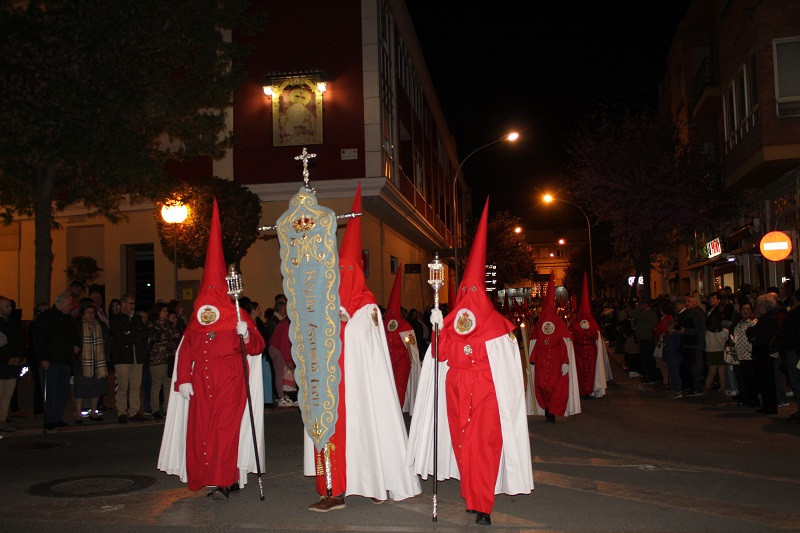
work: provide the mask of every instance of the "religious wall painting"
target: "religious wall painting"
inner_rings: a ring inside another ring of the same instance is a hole
[[[318,144],[323,143],[323,120],[322,93],[317,87],[317,83],[309,78],[290,78],[273,84],[273,95],[272,99],[273,113],[273,146],[288,146]]]

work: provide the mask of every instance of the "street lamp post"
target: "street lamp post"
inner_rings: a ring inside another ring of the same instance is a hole
[[[506,141],[514,142],[519,138],[518,132],[512,132],[504,136],[491,142],[479,147],[468,154],[460,163],[454,175],[452,186],[453,216],[454,255],[455,269],[455,284],[458,288],[459,280],[459,262],[458,258],[459,236],[458,211],[456,188],[456,184],[461,171],[465,163],[471,156],[484,149],[498,143]]]
[[[188,209],[186,205],[177,201],[165,204],[162,208],[161,213],[162,218],[166,223],[174,225],[174,255],[173,259],[174,271],[174,283],[175,299],[179,300],[178,281],[177,250],[178,240],[178,233],[179,225],[185,221],[188,215]]]
[[[591,224],[588,216],[584,210],[578,205],[568,200],[560,198],[556,198],[549,194],[545,194],[542,200],[546,203],[550,203],[554,201],[558,201],[570,204],[579,209],[585,218],[587,224],[589,247],[590,269],[589,275],[590,287],[590,293],[592,298],[595,298],[594,285],[594,277],[593,260],[592,241]]]

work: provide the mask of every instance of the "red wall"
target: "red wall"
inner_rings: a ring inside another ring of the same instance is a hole
[[[364,125],[360,2],[356,0],[314,0],[298,2],[254,1],[253,9],[267,14],[263,30],[253,36],[235,38],[254,46],[246,66],[248,78],[244,86],[235,93],[234,127],[239,139],[234,151],[234,170],[236,182],[245,183],[270,183],[301,180],[302,164],[293,158],[301,153],[303,146],[273,147],[271,100],[263,94],[262,86],[267,82],[267,74],[274,72],[320,70],[325,72],[328,89],[323,98],[323,144],[307,146],[309,152],[318,154],[309,164],[312,179],[338,179],[364,176]],[[357,148],[358,160],[341,161],[340,151],[344,148]]]

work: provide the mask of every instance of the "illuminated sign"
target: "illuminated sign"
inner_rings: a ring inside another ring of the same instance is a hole
[[[706,247],[708,254],[708,258],[712,258],[717,256],[722,253],[721,243],[719,238],[717,238],[707,243],[706,242]]]
[[[792,253],[792,244],[791,239],[786,233],[779,231],[768,232],[761,240],[760,245],[760,251],[765,258],[771,261],[780,261],[785,259]]]
[[[635,276],[629,276],[628,279],[628,285],[633,287]],[[638,280],[638,284],[641,285],[643,285],[643,276],[639,276]]]
[[[490,265],[486,264],[486,291],[489,292],[497,290],[496,283],[497,285],[497,269],[496,265]]]

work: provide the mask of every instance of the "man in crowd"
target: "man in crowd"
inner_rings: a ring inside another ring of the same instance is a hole
[[[658,383],[657,367],[654,355],[655,342],[652,331],[658,322],[658,317],[649,298],[642,298],[637,301],[636,307],[629,315],[634,324],[634,333],[638,342],[639,348],[639,357],[641,362],[642,374],[642,382],[647,385],[653,385]]]
[[[21,330],[18,321],[12,317],[12,309],[11,300],[0,295],[0,431],[7,432],[14,432],[16,428],[7,423],[9,408],[19,375],[19,366],[22,360],[23,346]]]
[[[142,382],[142,372],[147,352],[147,334],[144,323],[138,313],[135,313],[135,297],[129,293],[121,297],[121,312],[110,318],[112,339],[111,348],[111,357],[116,376],[116,394],[115,401],[119,424],[125,424],[129,421],[145,421],[144,417],[140,411],[140,394]]]
[[[42,313],[37,321],[37,327],[35,336],[36,352],[40,362],[40,378],[43,386],[45,405],[45,429],[50,430],[68,425],[61,419],[69,393],[71,364],[80,350],[81,336],[77,321],[71,317],[73,302],[70,292],[66,291],[57,296],[53,307]]]
[[[681,335],[681,375],[684,386],[690,388],[686,397],[695,397],[703,395],[703,378],[705,366],[704,354],[705,346],[705,324],[706,320],[705,313],[699,306],[696,296],[689,294],[683,299],[676,299],[676,306],[678,313],[676,318],[679,327],[678,331]],[[682,310],[683,305],[678,304],[685,304],[685,308]]]

